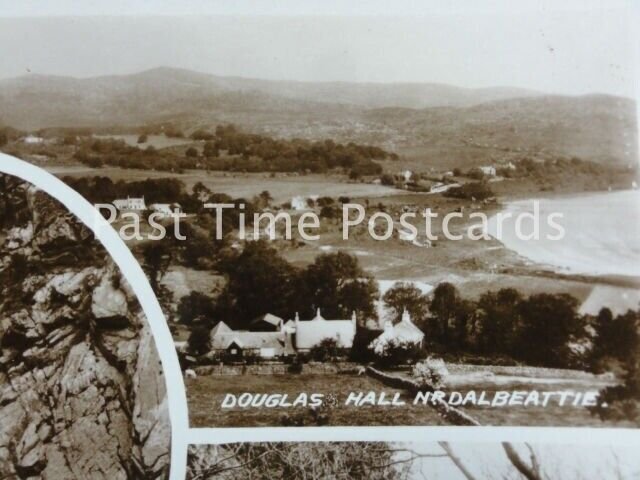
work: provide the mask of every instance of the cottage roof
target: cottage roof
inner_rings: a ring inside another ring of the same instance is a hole
[[[404,343],[418,343],[422,341],[424,337],[424,333],[413,323],[408,312],[404,310],[401,321],[394,325],[389,320],[385,325],[384,331],[375,339],[371,342],[370,347],[376,350],[382,347],[392,341]]]

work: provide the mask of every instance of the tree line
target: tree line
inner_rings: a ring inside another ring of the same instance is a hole
[[[190,136],[195,141],[204,142],[202,148],[193,145],[186,148],[182,156],[176,149],[155,149],[152,145],[144,148],[129,145],[122,140],[113,138],[80,137],[74,157],[77,161],[95,168],[107,165],[125,168],[148,169],[178,172],[188,169],[201,169],[252,172],[306,172],[321,173],[334,170],[341,170],[355,176],[380,174],[383,169],[375,160],[397,159],[397,155],[371,145],[364,145],[351,142],[345,144],[337,143],[332,140],[314,141],[296,138],[292,139],[278,139],[263,135],[243,132],[233,125],[219,125],[213,132],[198,130]]]

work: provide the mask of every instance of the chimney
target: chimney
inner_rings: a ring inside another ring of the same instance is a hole
[[[355,309],[352,313],[352,315],[351,319],[354,329],[358,328],[357,327],[357,321]]]
[[[411,318],[409,313],[405,308],[402,315],[402,320],[400,321],[404,322],[411,323]]]

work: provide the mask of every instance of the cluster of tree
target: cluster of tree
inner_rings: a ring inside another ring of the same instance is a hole
[[[593,409],[602,419],[629,420],[640,426],[640,311],[629,311],[624,314],[614,316],[610,310],[605,308],[601,310],[593,325],[597,341],[592,351],[592,367],[595,372],[614,370],[622,380],[620,384],[605,388],[600,394],[598,406]]]
[[[410,284],[398,283],[385,294],[383,299],[395,314],[395,321],[399,321],[402,312],[406,309],[414,321],[425,333],[427,341],[437,350],[449,353],[468,353],[491,357],[507,358],[533,365],[552,367],[574,367],[601,370],[613,361],[623,362],[637,354],[640,338],[638,334],[640,312],[631,311],[613,318],[610,311],[604,309],[596,320],[578,313],[578,301],[568,294],[537,294],[525,297],[517,290],[510,288],[487,292],[476,301],[464,299],[454,285],[446,282],[440,284],[428,295],[423,294],[418,288]],[[627,369],[633,372],[633,363]]]
[[[263,135],[240,132],[234,125],[217,126],[215,133],[199,130],[192,134],[193,140],[205,140],[203,157],[215,160],[210,164],[212,169],[227,170],[258,171],[300,171],[323,172],[338,168],[349,171],[353,179],[363,175],[372,175],[380,173],[383,168],[373,161],[397,157],[378,147],[353,143],[340,144],[330,140],[312,142],[301,139],[277,139]],[[225,158],[219,158],[224,150],[227,154]]]
[[[131,197],[144,197],[147,204],[156,203],[178,203],[189,211],[194,209],[198,202],[194,195],[187,192],[184,183],[179,180],[170,178],[150,178],[139,181],[126,181],[122,180],[114,181],[110,178],[104,176],[82,177],[67,177],[62,180],[92,203],[109,203],[116,199]]]
[[[457,187],[451,188],[444,193],[445,196],[454,198],[467,199],[474,199],[480,201],[496,196],[487,182],[470,182]]]
[[[217,267],[225,276],[226,284],[216,299],[203,299],[201,295],[193,293],[182,300],[179,311],[183,322],[191,325],[197,319],[209,320],[211,328],[219,319],[223,319],[234,328],[246,329],[251,321],[263,314],[270,313],[285,318],[291,318],[297,311],[302,318],[312,318],[320,307],[325,318],[350,318],[354,311],[359,318],[370,318],[375,316],[374,303],[378,295],[376,283],[359,265],[357,258],[342,252],[319,255],[312,264],[305,268],[298,268],[283,259],[274,248],[264,241],[248,243],[242,252],[233,251],[218,262]]]
[[[182,156],[170,149],[157,150],[151,145],[144,149],[126,144],[122,139],[96,139],[92,137],[82,137],[78,143],[78,149],[75,155],[76,160],[95,168],[107,165],[125,168],[150,169],[179,172],[188,169],[205,168],[203,169],[251,172],[277,171],[286,172],[324,172],[340,168],[355,178],[365,175],[381,174],[382,167],[374,161],[398,157],[378,147],[353,143],[342,144],[329,140],[315,142],[301,139],[278,139],[267,136],[242,132],[232,125],[216,127],[215,133],[199,130],[190,135],[194,141],[205,141],[202,153],[194,146],[188,146]],[[145,129],[138,139],[138,144],[144,144],[150,129]],[[171,134],[178,137],[176,132]]]
[[[517,168],[513,169],[504,168],[500,169],[498,173],[509,178],[526,177],[551,178],[566,173],[572,175],[600,175],[608,172],[610,168],[592,161],[584,160],[577,157],[567,158],[562,157],[552,159],[538,160],[528,157],[524,157],[514,162]]]

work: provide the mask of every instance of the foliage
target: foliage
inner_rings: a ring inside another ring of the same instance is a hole
[[[391,367],[416,363],[416,362],[425,358],[426,353],[423,348],[411,342],[404,342],[393,339],[385,344],[381,349],[376,351],[376,355],[375,360],[377,364],[382,367]]]
[[[226,445],[222,447],[204,446],[190,447],[188,474],[189,478],[205,480],[227,480],[243,478],[257,480],[269,480],[279,478],[306,479],[351,479],[396,480],[406,477],[403,466],[398,464],[394,449],[384,444],[363,442],[335,443],[321,443],[296,442],[292,443],[247,443]]]
[[[193,291],[181,299],[177,310],[178,316],[182,324],[190,325],[199,320],[204,320],[210,325],[212,325],[215,313],[215,304],[212,298],[200,292]]]
[[[195,325],[192,329],[188,339],[188,350],[190,354],[199,356],[204,354],[208,352],[209,348],[209,328],[204,325]]]
[[[428,299],[427,295],[423,294],[420,289],[409,283],[400,282],[396,282],[384,295],[382,299],[393,311],[394,317],[394,322],[400,321],[404,310],[407,310],[413,320],[418,326],[425,322],[428,312]]]
[[[270,313],[285,318],[291,315],[291,307],[296,290],[298,273],[295,268],[278,255],[277,251],[265,241],[249,242],[241,253],[222,261],[219,265],[220,270],[224,273],[227,279],[226,285],[218,298],[217,307],[219,318],[230,319],[231,326],[235,328],[246,327],[250,321],[265,313]]]
[[[584,321],[577,313],[577,299],[566,294],[536,294],[522,301],[519,306],[520,322],[516,351],[519,358],[532,364],[561,367],[566,366],[566,358],[569,353],[567,345],[570,341],[584,336]]]
[[[442,389],[445,385],[447,376],[449,375],[446,365],[443,359],[429,356],[425,360],[418,363],[412,368],[412,377],[421,385],[425,385],[433,389]]]
[[[482,182],[471,182],[460,186],[452,188],[446,191],[444,195],[448,197],[464,199],[474,199],[477,201],[481,201],[491,197],[495,196],[488,183]]]
[[[198,130],[191,135],[191,139],[206,141],[201,159],[196,148],[192,146],[187,149],[183,158],[171,150],[165,150],[149,152],[134,146],[129,146],[123,140],[83,138],[75,159],[87,164],[95,161],[95,157],[99,155],[101,163],[124,168],[135,168],[171,171],[199,168],[222,170],[260,172],[264,171],[303,172],[307,171],[320,173],[336,169],[353,172],[357,176],[379,174],[383,168],[374,161],[393,157],[393,155],[378,147],[353,143],[341,144],[329,140],[313,142],[301,139],[277,139],[263,135],[244,133],[232,125],[219,125],[214,133],[204,130]]]
[[[317,308],[321,308],[325,318],[350,318],[354,311],[360,319],[375,318],[374,303],[378,296],[378,290],[374,279],[361,268],[356,257],[343,252],[320,254],[311,265],[301,273],[301,293],[298,297],[297,303],[300,314],[309,317],[314,314]]]
[[[320,342],[312,347],[309,353],[311,359],[322,362],[332,361],[339,357],[341,352],[337,341],[333,338],[325,338]]]

